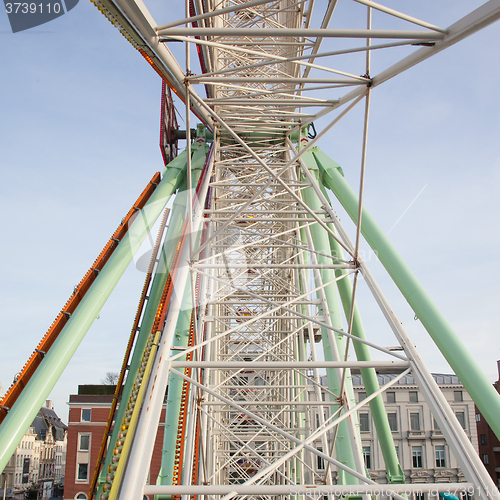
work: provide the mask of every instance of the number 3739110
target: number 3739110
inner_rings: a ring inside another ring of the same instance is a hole
[[[49,3],[45,4],[41,3],[37,4],[38,3],[15,2],[13,3],[6,3],[5,5],[7,14],[40,14],[45,13],[49,14],[53,13],[57,14],[60,13],[61,7],[60,3],[54,2],[53,4]]]

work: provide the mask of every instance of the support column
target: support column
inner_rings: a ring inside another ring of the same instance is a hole
[[[337,437],[335,445],[338,460],[353,469],[362,472],[365,468],[359,469],[363,464],[362,460],[361,449],[356,449],[356,444],[362,446],[358,427],[351,418],[353,435],[351,437],[347,419],[343,421],[338,425]],[[332,327],[342,329],[341,315],[336,285],[332,283],[324,288],[328,310],[323,313],[330,316]],[[345,336],[336,333],[332,334],[322,327],[322,332],[325,360],[333,360],[332,348],[339,353],[345,352]],[[330,253],[330,246],[327,232],[318,224],[313,224],[310,228],[314,249],[323,253]],[[308,187],[303,192],[304,201],[310,209],[317,212],[321,210],[321,203],[312,187]],[[333,392],[339,394],[341,382],[335,369],[327,369],[328,384]],[[339,484],[359,484],[358,478],[339,470]],[[322,282],[331,282],[334,278],[333,269],[321,269],[320,273]],[[312,174],[318,179],[318,170],[312,158],[305,153],[304,161],[308,163]],[[349,371],[345,386],[345,392],[353,404],[353,395]],[[323,255],[317,255],[318,264],[329,265],[331,260]],[[331,341],[336,342],[336,346],[331,345]]]
[[[404,474],[400,466],[382,397],[382,395],[378,395],[369,402],[371,412],[385,464],[388,482],[390,484],[403,484],[405,480]],[[345,317],[349,319],[352,303],[352,290],[351,281],[346,279],[340,279],[337,284],[344,311]],[[368,396],[380,389],[375,368],[361,368],[360,372]],[[354,304],[354,310],[351,334],[363,340],[367,340],[357,304]],[[356,358],[360,361],[372,361],[368,346],[364,343],[353,341],[353,346],[356,353]],[[344,260],[344,256],[342,248],[333,236],[329,235],[331,251],[334,257]],[[346,274],[345,269],[335,269],[336,278]],[[333,230],[333,224],[327,224]]]
[[[165,422],[165,428],[162,452],[161,468],[155,484],[171,485],[174,473],[177,432],[179,422],[182,393],[183,379],[176,375],[170,373],[168,385],[168,395]],[[193,307],[192,298],[191,280],[188,279],[182,300],[183,308],[179,315],[174,335],[174,347],[186,347],[188,344]],[[203,140],[198,142],[199,146],[193,155],[192,164],[192,186],[197,186],[208,151],[208,147]],[[183,210],[186,214],[188,197],[185,197]],[[180,350],[172,350],[171,356],[179,354]],[[199,244],[200,232],[197,237],[195,246]],[[181,464],[177,464],[180,469],[182,469]],[[184,356],[179,360],[185,360]],[[158,498],[168,498],[163,496]]]
[[[141,411],[124,471],[122,482],[117,491],[117,498],[124,500],[140,498],[143,494],[143,488],[146,483],[152,454],[163,403],[163,397],[166,391],[170,369],[169,359],[179,314],[182,310],[182,299],[190,271],[190,257],[187,243],[188,235],[184,234],[177,269],[173,279],[173,287],[167,307],[164,311],[166,315],[162,316],[158,331],[163,332],[159,344],[152,371],[148,380],[142,382],[148,386],[144,401],[146,402]],[[194,219],[192,228],[196,236],[201,229],[203,218],[203,209],[207,194],[213,163],[209,161],[199,192],[193,212]]]
[[[116,411],[115,420],[103,466],[101,472],[98,485],[107,482],[105,478],[113,455],[112,451],[117,440],[120,429],[120,425],[123,421],[129,399],[131,394],[154,321],[163,290],[167,279],[174,254],[186,214],[185,194],[186,186],[186,180],[184,175],[178,191],[173,202],[172,210],[165,238],[160,255],[160,259],[151,287],[141,323],[126,379],[122,392],[120,403]],[[185,166],[187,156],[185,151],[175,159],[182,158]]]

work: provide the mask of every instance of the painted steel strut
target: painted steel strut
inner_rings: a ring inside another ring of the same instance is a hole
[[[116,387],[102,441],[88,495],[89,500],[94,498],[96,486],[106,452],[108,440],[116,412],[123,388],[123,384],[135,338],[139,329],[139,323],[147,300],[155,266],[160,246],[165,230],[170,209],[166,208],[164,212],[155,244],[153,248],[149,266],[133,325],[130,335]]]

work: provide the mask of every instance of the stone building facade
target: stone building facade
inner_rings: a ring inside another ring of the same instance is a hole
[[[45,405],[40,410],[22,439],[1,475],[1,488],[5,487],[6,497],[10,497],[23,495],[26,490],[33,488],[38,490],[38,497],[42,499],[53,497],[62,490],[64,484],[66,453],[66,435],[67,427],[56,414],[51,401],[47,400]]]
[[[404,472],[406,483],[430,482],[430,483],[463,482],[465,479],[438,426],[423,396],[411,375],[407,375],[383,394],[387,414],[400,464]],[[476,450],[478,449],[474,403],[456,375],[432,374],[435,380]],[[371,416],[369,406],[365,410],[360,412],[360,429],[365,463],[372,479],[380,483],[387,482],[385,469],[382,455]],[[357,401],[367,396],[360,375],[353,375],[353,384]],[[395,376],[378,374],[379,384],[383,385],[389,382]]]
[[[398,458],[405,477],[405,483],[460,483],[466,480],[457,463],[423,396],[411,375],[407,375],[382,394]],[[432,374],[435,380],[476,450],[478,445],[475,404],[455,374]],[[371,479],[380,484],[388,483],[384,461],[369,405],[359,411],[359,424],[365,465]],[[352,374],[352,379],[355,398],[357,403],[367,397],[360,374]],[[385,385],[397,376],[390,374],[378,374],[379,386]],[[429,500],[427,493],[422,493],[413,500]],[[316,465],[318,470],[325,466],[321,459]],[[320,379],[322,384],[326,384],[326,375]],[[325,418],[329,418],[329,411],[325,410]],[[332,435],[328,435],[328,442],[331,443]]]

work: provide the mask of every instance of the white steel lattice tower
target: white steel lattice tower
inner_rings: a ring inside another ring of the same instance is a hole
[[[368,0],[324,2],[318,23],[312,1],[272,0],[235,1],[192,0],[186,3],[186,19],[158,26],[140,0],[95,0],[96,5],[143,55],[186,106],[187,149],[168,164],[162,180],[129,229],[132,250],[138,246],[174,191],[178,191],[165,230],[163,222],[134,326],[135,351],[125,363],[116,394],[122,399],[109,424],[109,447],[100,460],[90,494],[105,500],[140,500],[145,494],[165,497],[241,498],[266,499],[295,496],[339,496],[337,486],[350,486],[341,496],[369,499],[374,483],[365,467],[358,411],[370,407],[387,471],[386,496],[402,499],[401,491],[447,491],[451,485],[423,484],[405,486],[384,405],[384,392],[409,373],[415,378],[467,481],[454,487],[458,494],[472,492],[478,498],[499,498],[495,486],[435,382],[360,255],[361,235],[365,238],[497,434],[500,399],[426,293],[363,206],[364,179],[370,96],[377,86],[494,21],[500,16],[500,2],[492,0],[446,29]],[[338,165],[319,149],[320,140],[357,105],[364,106],[360,185],[357,195],[349,188]],[[391,350],[371,336],[370,323],[363,325],[357,302],[358,287],[367,286],[381,310],[398,346]],[[149,480],[150,464],[164,400],[166,411],[161,472]],[[371,54],[374,49],[387,51],[402,46],[408,53],[403,59],[394,58],[383,72],[371,76]],[[337,9],[354,5],[363,16],[344,29],[328,29]],[[352,394],[351,369],[360,370],[368,397],[359,403]],[[168,48],[172,40],[187,43],[184,70]],[[356,54],[343,68],[316,62],[323,57]],[[351,238],[334,210],[341,205],[356,224]],[[8,412],[0,432],[19,433],[24,424],[14,423]],[[198,46],[200,73],[193,74],[190,45]],[[396,374],[383,388],[378,385],[377,371]],[[169,138],[169,153],[176,149],[175,134],[164,129],[161,136]],[[110,257],[111,265],[125,265],[130,253]],[[382,16],[382,29],[372,29],[372,11]],[[61,334],[79,323],[74,312]],[[168,116],[173,116],[169,91],[164,96]],[[201,123],[191,130],[192,112]],[[118,279],[101,272],[96,280]],[[197,95],[203,83],[208,97]],[[83,318],[100,310],[97,304]]]

